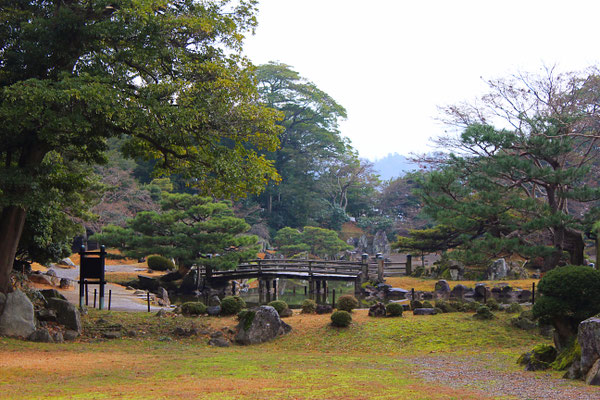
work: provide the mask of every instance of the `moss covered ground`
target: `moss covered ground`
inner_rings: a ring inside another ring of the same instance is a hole
[[[0,338],[0,398],[5,399],[358,399],[465,399],[506,398],[489,396],[468,386],[458,387],[424,380],[415,370],[414,359],[426,360],[446,357],[457,361],[473,357],[485,361],[487,368],[513,372],[519,369],[515,362],[519,355],[539,343],[549,343],[546,338],[510,327],[508,320],[511,316],[500,312],[493,321],[476,321],[468,313],[456,313],[433,316],[414,316],[409,311],[399,318],[369,318],[364,310],[354,310],[352,326],[344,329],[330,327],[330,315],[303,315],[297,313],[285,320],[294,328],[291,333],[266,344],[244,347],[215,348],[207,345],[210,333],[219,330],[229,336],[236,323],[235,317],[217,318],[160,317],[144,313],[123,313],[91,310],[84,318],[85,334],[75,342],[62,344],[43,344]],[[102,338],[102,331],[120,326],[125,338],[108,340]],[[173,334],[174,327],[196,328],[198,335],[180,339]],[[546,379],[558,379],[558,373]]]

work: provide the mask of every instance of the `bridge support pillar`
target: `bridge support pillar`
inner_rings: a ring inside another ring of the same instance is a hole
[[[271,302],[271,280],[268,279],[265,281],[266,285],[266,301],[267,303]]]
[[[277,279],[274,279],[273,282],[273,300],[277,300],[278,299],[277,284]]]
[[[359,276],[354,282],[355,288],[355,295],[357,296],[361,295],[361,288],[362,280]]]
[[[265,304],[264,303],[264,282],[263,280],[259,278],[258,281],[258,285],[259,301],[259,305]]]

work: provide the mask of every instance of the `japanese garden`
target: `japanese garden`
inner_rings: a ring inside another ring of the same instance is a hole
[[[4,0],[0,12],[0,399],[600,399],[600,85],[600,70],[593,65],[584,70],[566,71],[550,66],[483,79],[484,92],[475,99],[440,105],[436,115],[443,127],[432,140],[433,148],[403,157],[409,167],[401,167],[391,155],[393,175],[384,177],[381,162],[365,159],[343,130],[353,111],[303,71],[283,60],[255,64],[245,53],[245,43],[261,25],[262,2],[255,0]]]

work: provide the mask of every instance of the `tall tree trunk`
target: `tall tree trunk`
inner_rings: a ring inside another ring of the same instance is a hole
[[[0,218],[0,292],[7,293],[12,289],[10,282],[10,277],[17,249],[24,226],[26,213],[25,209],[17,206],[6,206],[2,211]]]

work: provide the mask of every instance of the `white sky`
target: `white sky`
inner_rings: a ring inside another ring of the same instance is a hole
[[[260,0],[256,35],[246,40],[245,53],[256,65],[272,61],[279,61],[290,65],[304,77],[313,82],[347,109],[348,117],[341,125],[342,134],[350,139],[363,158],[376,159],[395,152],[405,154],[431,151],[427,138],[441,135],[445,128],[434,119],[439,115],[437,106],[473,99],[485,91],[484,79],[503,77],[518,71],[537,72],[545,65],[557,65],[560,71],[580,70],[597,63],[600,43],[600,1],[479,0],[475,1],[460,0]]]

